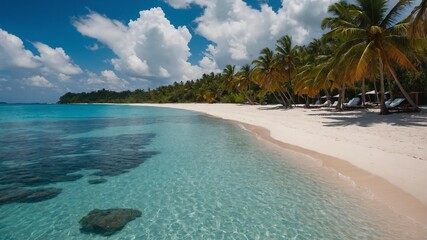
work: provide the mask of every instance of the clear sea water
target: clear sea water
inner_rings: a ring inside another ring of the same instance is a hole
[[[56,187],[63,190],[57,196],[47,200],[29,203],[15,202],[0,205],[0,239],[200,239],[415,239],[420,237],[412,230],[417,224],[395,213],[375,200],[365,191],[340,178],[313,160],[284,150],[258,139],[237,124],[187,111],[151,107],[108,105],[0,105],[0,188],[21,188],[30,189]],[[119,232],[109,237],[80,232],[79,220],[94,208],[133,208],[141,211],[143,216],[129,223]],[[105,178],[106,183],[91,185],[87,180]]]

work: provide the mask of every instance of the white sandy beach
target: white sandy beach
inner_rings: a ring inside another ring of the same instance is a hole
[[[284,147],[300,152],[323,161],[323,165],[334,169],[339,173],[349,177],[359,186],[369,189],[379,200],[383,201],[398,212],[411,217],[420,222],[427,225],[427,112],[398,114],[379,116],[375,110],[364,110],[337,112],[327,109],[310,109],[296,108],[288,110],[282,109],[275,106],[257,106],[230,104],[141,104],[145,106],[156,106],[190,110],[207,114],[224,119],[235,121],[259,127],[251,129],[266,139]],[[270,131],[271,139],[266,129]]]

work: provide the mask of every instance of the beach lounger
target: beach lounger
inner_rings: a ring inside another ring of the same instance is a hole
[[[356,97],[352,98],[348,103],[344,103],[343,106],[347,108],[351,108],[358,107],[358,106],[360,102],[360,98]]]
[[[315,104],[310,104],[310,106],[308,107],[313,108],[328,107],[332,105],[330,100],[325,101],[324,103],[320,103],[316,102]]]
[[[385,101],[385,105],[387,109],[393,101],[392,99],[387,99],[389,100]]]
[[[417,107],[413,107],[410,105],[408,103],[405,98],[397,98],[390,103],[391,104],[386,104],[386,108],[390,111],[405,112],[415,112],[419,111],[419,108]]]
[[[322,105],[321,103],[321,107],[330,107],[332,104],[330,100],[325,101]]]
[[[385,104],[386,108],[390,109],[397,108],[405,101],[405,98],[398,98],[394,99],[391,103],[387,104],[387,101]]]

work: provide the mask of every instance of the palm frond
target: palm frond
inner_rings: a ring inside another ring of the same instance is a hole
[[[399,0],[392,8],[389,12],[384,18],[379,25],[384,28],[388,28],[396,23],[399,19],[404,9],[414,1],[410,0]]]
[[[390,42],[384,42],[383,45],[382,58],[386,61],[383,61],[389,63],[394,63],[393,62],[402,67],[408,69],[415,71],[417,71],[415,67],[408,58],[406,54],[402,52],[399,48],[394,45],[389,43]]]

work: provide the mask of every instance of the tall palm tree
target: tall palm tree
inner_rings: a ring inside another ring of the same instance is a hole
[[[260,87],[268,92],[272,93],[278,101],[282,103],[282,105],[286,107],[290,106],[290,100],[283,94],[284,90],[284,80],[278,70],[278,63],[276,59],[272,50],[268,48],[261,49],[261,54],[257,59],[252,62],[254,65],[253,73],[252,75],[254,79]]]
[[[414,66],[409,59],[408,55],[411,51],[410,41],[407,37],[407,29],[405,23],[396,23],[401,12],[410,2],[410,0],[401,0],[387,12],[387,0],[356,0],[356,5],[349,5],[348,15],[342,16],[338,15],[334,21],[330,21],[331,30],[327,35],[337,37],[342,41],[338,51],[339,64],[336,64],[336,68],[344,69],[345,76],[350,78],[350,82],[358,81],[367,75],[374,75],[371,71],[379,71],[381,88],[381,109],[380,114],[387,114],[388,111],[385,105],[384,90],[384,75],[388,74],[392,77],[407,100],[413,107],[417,107],[399,82],[394,71],[394,66],[399,66],[403,68],[415,70]],[[376,65],[376,69],[371,67]]]
[[[252,72],[253,70],[249,64],[244,64],[236,75],[235,83],[235,87],[244,95],[246,99],[250,104],[254,104],[254,99],[249,95],[252,95],[248,92],[253,88],[254,83],[252,80]]]
[[[278,63],[279,71],[284,72],[284,78],[286,79],[285,84],[285,94],[287,94],[289,99],[293,102],[292,96],[289,91],[292,85],[292,79],[296,73],[296,68],[298,57],[298,53],[300,49],[298,46],[292,46],[292,38],[288,34],[277,40],[276,48],[276,52],[277,52],[276,56]]]
[[[231,65],[229,64],[228,66],[227,64],[222,73],[223,80],[223,84],[224,88],[227,92],[232,92],[235,86],[236,77],[235,66],[236,65]]]
[[[308,46],[298,47],[297,60],[298,64],[296,72],[297,72],[294,78],[293,85],[294,92],[299,96],[305,97],[305,106],[309,108],[309,98],[315,97],[323,88],[321,87],[319,88],[317,77],[318,73],[318,64],[317,59],[320,54],[321,56],[321,44],[319,40],[315,39],[310,42]]]
[[[418,38],[423,38],[423,39],[427,38],[427,0],[422,0],[420,4],[414,8],[414,9],[411,13],[407,18],[406,21],[410,23],[411,24],[409,28],[409,35],[411,39],[417,41]],[[424,61],[424,69],[427,69],[427,46],[420,46],[420,54]]]
[[[292,37],[285,35],[277,41],[276,48],[278,64],[281,69],[286,73],[285,77],[286,77],[289,84],[290,86],[292,83],[292,77],[294,76],[296,68],[297,48],[293,47],[292,44]]]
[[[326,79],[332,81],[332,85],[339,90],[338,103],[336,107],[338,109],[343,109],[343,104],[345,96],[345,92],[346,86],[352,86],[356,80],[352,78],[351,74],[354,74],[355,64],[357,64],[355,59],[347,59],[342,62],[342,57],[354,42],[346,45],[347,40],[335,34],[334,30],[338,28],[353,28],[357,26],[356,22],[357,22],[355,15],[359,11],[355,5],[347,3],[346,1],[341,1],[328,6],[328,12],[332,14],[332,16],[324,19],[321,25],[322,29],[331,28],[331,31],[323,36],[323,41],[331,43],[330,49],[334,50],[326,55],[330,58],[321,63],[319,67],[323,67],[323,73],[327,72]]]

